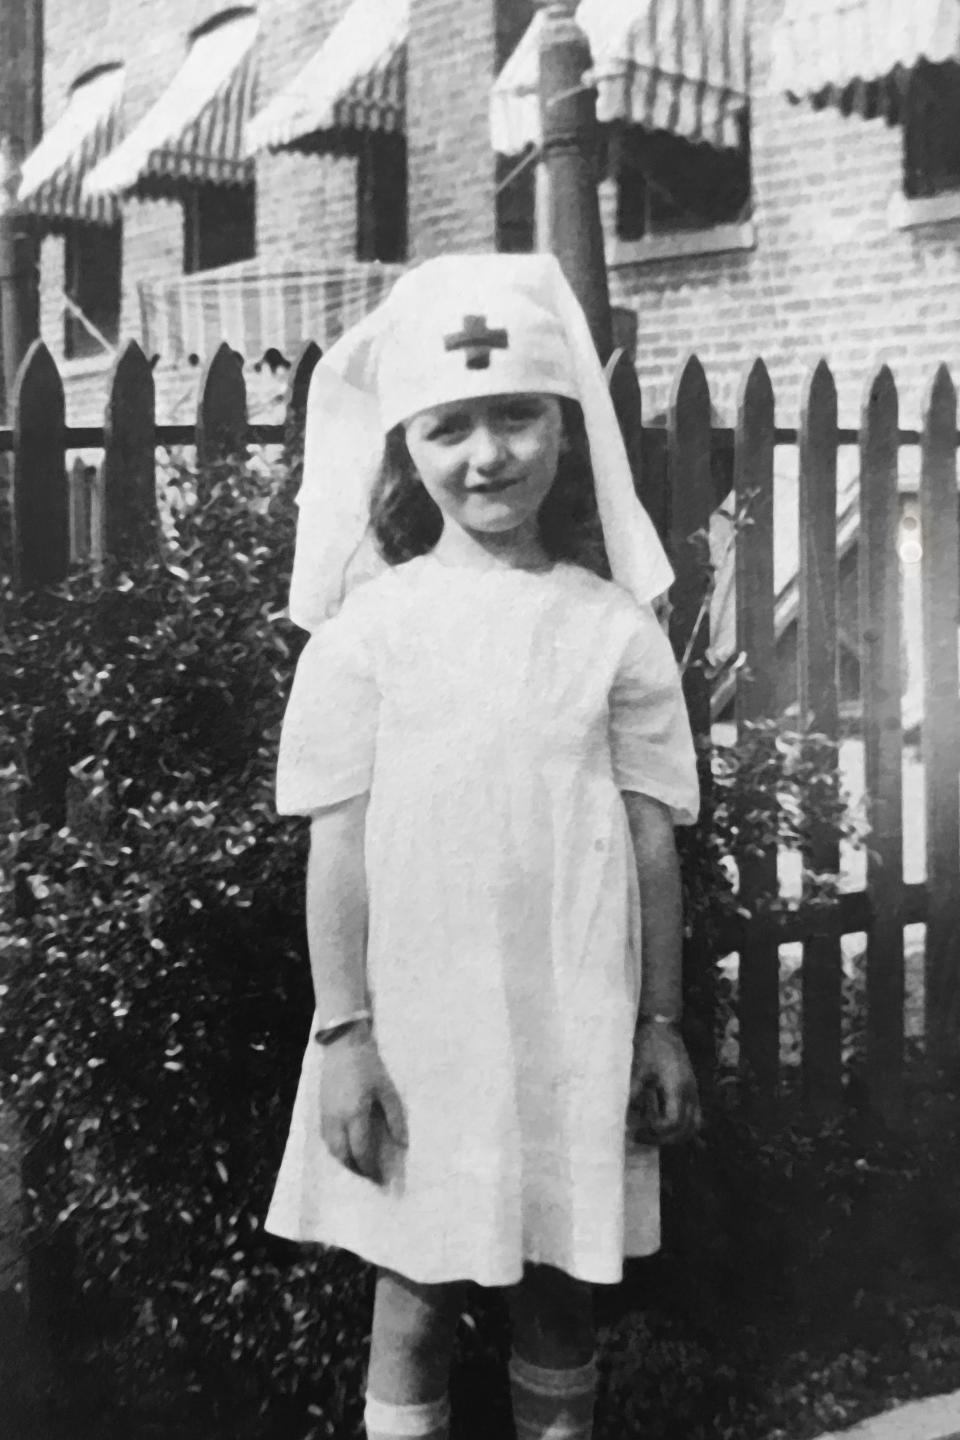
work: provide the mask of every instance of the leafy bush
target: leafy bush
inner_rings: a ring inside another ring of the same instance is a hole
[[[819,732],[794,729],[777,719],[748,723],[734,739],[701,739],[699,760],[704,800],[697,824],[677,831],[683,883],[686,932],[685,979],[688,1040],[696,1061],[725,1072],[735,1069],[738,1032],[738,981],[718,961],[739,949],[747,924],[798,912],[815,913],[836,903],[840,877],[813,866],[816,838],[826,832],[855,847],[862,842],[863,822],[851,807],[842,785],[837,742]],[[747,902],[740,890],[741,865],[773,856],[775,878],[777,855],[795,857],[797,887],[789,894],[773,889]],[[780,978],[781,1058],[795,1067],[801,1051],[800,975]],[[863,988],[852,975],[842,981],[848,1032],[861,1035],[866,1002]],[[848,1044],[847,1062],[855,1058]]]
[[[837,874],[815,870],[811,864],[814,836],[827,831],[853,844],[860,840],[861,827],[842,788],[837,761],[837,742],[818,732],[792,729],[776,718],[747,724],[735,740],[701,740],[701,769],[709,777],[704,808],[698,824],[678,831],[686,885],[686,911],[688,927],[702,926],[716,944],[731,930],[730,922],[748,914],[737,892],[738,860],[760,860],[774,849],[800,856],[804,906],[827,906],[837,897]],[[752,913],[771,917],[797,905],[775,893],[761,898]]]
[[[58,1173],[35,1197],[36,1237],[68,1227],[87,1321],[96,1316],[128,1395],[175,1363],[176,1389],[197,1390],[234,1418],[231,1434],[255,1433],[260,1409],[288,1436],[290,1415],[314,1404],[323,1418],[314,1433],[343,1436],[356,1426],[367,1311],[366,1272],[343,1256],[304,1253],[263,1236],[260,1227],[276,1172],[312,1007],[302,922],[303,826],[273,814],[273,766],[282,708],[299,642],[283,615],[293,535],[295,471],[255,461],[218,467],[198,480],[183,464],[174,470],[161,553],[129,573],[78,574],[54,596],[5,597],[0,660],[0,767],[22,820],[7,831],[2,864],[20,902],[4,923],[6,975],[0,1055],[3,1091]]]

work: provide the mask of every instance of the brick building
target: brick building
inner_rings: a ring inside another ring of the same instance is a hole
[[[679,356],[694,347],[704,363],[722,413],[731,417],[739,378],[757,353],[768,361],[784,424],[796,423],[803,378],[823,355],[837,378],[841,424],[856,425],[867,376],[880,361],[890,363],[900,390],[902,424],[918,425],[923,393],[938,362],[947,361],[960,379],[960,67],[919,65],[912,75],[896,74],[891,84],[909,83],[913,108],[885,106],[877,91],[885,73],[867,70],[864,84],[857,66],[869,61],[854,31],[844,54],[835,31],[816,27],[816,4],[758,0],[752,22],[750,108],[751,202],[734,246],[709,253],[646,259],[641,245],[615,244],[615,290],[636,304],[640,318],[638,351],[641,371],[662,402]],[[936,40],[934,23],[946,7],[921,3],[901,10],[904,46],[897,59],[908,67],[917,57],[909,44]],[[823,56],[821,75],[799,73],[807,43]],[[960,17],[954,4],[950,53],[960,59]],[[783,92],[785,83],[796,85],[802,103],[792,105]],[[884,33],[897,55],[897,16]],[[804,98],[809,89],[824,103],[818,110]],[[910,161],[926,152],[918,175]],[[776,40],[782,48],[773,66]]]
[[[489,248],[496,243],[495,161],[487,130],[488,92],[498,65],[533,14],[531,0],[353,0],[261,0],[258,6],[201,0],[47,0],[44,4],[43,141],[25,161],[21,203],[41,232],[41,331],[65,376],[69,419],[96,420],[102,408],[105,378],[118,337],[137,336],[159,359],[156,370],[161,418],[185,418],[196,382],[187,358],[204,358],[215,330],[251,359],[270,346],[291,349],[293,331],[317,332],[324,322],[345,323],[384,289],[392,265],[450,248]],[[275,145],[278,106],[280,124],[293,131]]]
[[[804,375],[825,356],[838,378],[841,423],[855,424],[868,370],[887,360],[900,384],[904,424],[917,424],[922,393],[935,365],[944,359],[960,370],[960,15],[955,5],[923,0],[907,8],[876,0],[718,0],[708,5],[660,2],[636,5],[634,115],[648,130],[613,125],[617,147],[601,190],[613,298],[638,312],[637,366],[654,411],[663,410],[677,367],[691,350],[702,358],[718,412],[730,420],[741,376],[758,353],[768,362],[785,425],[795,422]],[[604,15],[624,9],[609,0],[585,0],[580,12],[593,47],[603,104]],[[729,113],[710,113],[710,86],[743,89],[740,138],[730,135]],[[663,104],[643,64],[688,71],[689,85],[661,86],[675,105]],[[519,55],[516,76],[499,81],[506,91],[524,85]],[[511,148],[515,152],[532,127],[519,119]],[[650,134],[657,124],[674,134]]]
[[[108,354],[63,295],[112,343],[118,335],[140,334],[160,357],[156,374],[166,404],[183,394],[186,355],[203,355],[217,326],[249,357],[277,341],[269,326],[317,330],[317,311],[300,282],[320,284],[328,312],[343,292],[363,306],[356,262],[400,263],[446,249],[533,244],[533,166],[494,152],[488,119],[493,79],[515,67],[536,6],[527,0],[264,0],[255,8],[207,0],[46,0],[43,98],[48,140],[65,114],[99,87],[100,127],[85,159],[77,152],[24,204],[42,213],[42,333],[65,367],[71,416],[87,419],[100,411]],[[919,0],[900,19],[888,0],[635,0],[583,0],[599,47],[636,10],[635,51],[660,26],[656,65],[728,86],[722,128],[714,133],[643,80],[607,129],[607,177],[601,184],[612,294],[638,316],[637,362],[650,415],[663,411],[678,364],[693,349],[705,364],[717,413],[729,422],[743,371],[757,353],[770,365],[782,424],[795,421],[805,374],[824,355],[838,378],[841,423],[855,423],[867,374],[879,360],[889,361],[900,386],[903,423],[915,426],[924,388],[936,362],[960,362],[960,81],[957,6]],[[176,103],[184,71],[204,46],[215,62],[235,56],[197,123],[177,128],[94,199],[64,181],[69,172],[111,169],[110,150],[133,146],[153,106]],[[698,73],[697,24],[707,24],[707,71]],[[252,334],[247,321],[259,285],[262,302]]]

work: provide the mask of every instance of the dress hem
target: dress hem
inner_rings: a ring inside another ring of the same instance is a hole
[[[592,1285],[615,1285],[622,1282],[624,1262],[652,1257],[662,1248],[659,1243],[648,1249],[632,1251],[624,1255],[618,1268],[581,1266],[573,1268],[548,1254],[524,1254],[518,1270],[501,1275],[482,1266],[469,1265],[452,1273],[437,1273],[429,1269],[400,1267],[391,1259],[377,1252],[375,1247],[358,1245],[313,1235],[295,1234],[289,1229],[282,1229],[268,1221],[263,1227],[267,1233],[294,1243],[345,1251],[366,1264],[393,1271],[418,1284],[452,1284],[466,1281],[491,1289],[509,1288],[521,1282],[524,1265],[541,1264],[560,1270],[572,1278]]]

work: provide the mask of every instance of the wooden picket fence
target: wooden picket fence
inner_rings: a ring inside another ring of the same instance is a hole
[[[773,389],[763,361],[756,361],[742,385],[734,430],[712,428],[708,383],[698,359],[690,358],[676,381],[665,428],[643,426],[640,393],[634,369],[623,355],[612,370],[611,389],[646,506],[669,545],[677,571],[670,631],[676,648],[696,662],[710,646],[704,536],[717,502],[717,457],[732,463],[735,506],[749,506],[750,522],[736,542],[737,647],[747,661],[736,670],[735,719],[739,728],[773,715],[775,654],[773,543],[774,446],[799,447],[800,529],[798,702],[800,718],[827,736],[838,736],[837,457],[839,445],[859,445],[861,469],[859,563],[862,721],[870,834],[865,889],[843,895],[835,906],[746,923],[729,939],[739,954],[739,1042],[742,1069],[759,1095],[774,1097],[780,1083],[780,944],[802,941],[802,1059],[805,1096],[814,1104],[837,1103],[842,1091],[841,935],[867,934],[867,1084],[878,1107],[891,1114],[897,1110],[904,1076],[904,925],[925,923],[926,1052],[936,1062],[953,1059],[960,1030],[960,677],[958,673],[958,617],[960,613],[956,393],[945,366],[933,377],[920,431],[900,429],[895,382],[884,366],[868,384],[859,430],[839,429],[835,383],[823,362],[807,380],[798,428],[777,427]],[[93,528],[102,533],[105,553],[123,559],[156,542],[156,447],[195,444],[200,461],[243,451],[248,444],[281,444],[303,420],[307,389],[320,350],[308,344],[291,372],[284,425],[248,424],[242,368],[225,343],[214,355],[202,379],[195,426],[157,426],[151,368],[136,343],[127,344],[114,366],[103,428],[66,427],[62,381],[48,350],[38,341],[23,363],[16,389],[13,427],[0,432],[0,451],[13,453],[13,568],[20,588],[54,584],[91,551]],[[905,886],[902,861],[901,694],[898,453],[920,446],[925,701],[923,727],[927,857],[926,884]],[[777,855],[774,849],[740,861],[741,891],[745,907],[777,889]],[[707,669],[694,663],[685,670],[685,693],[695,733],[711,732],[711,692]],[[94,514],[82,475],[67,476],[67,451],[102,449],[101,515]],[[813,837],[812,867],[836,871],[840,838],[826,829]]]

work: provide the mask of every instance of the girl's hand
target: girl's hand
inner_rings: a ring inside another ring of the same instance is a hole
[[[406,1124],[399,1096],[385,1069],[375,1042],[366,1026],[349,1032],[331,1044],[324,1056],[321,1089],[321,1133],[325,1144],[335,1159],[358,1175],[378,1183],[384,1180],[384,1149],[388,1139],[401,1148],[407,1144]]]
[[[635,1038],[628,1113],[628,1129],[635,1140],[642,1144],[660,1145],[678,1143],[692,1137],[699,1128],[701,1118],[697,1085],[686,1049],[678,1031],[669,1025],[645,1022],[641,1019]]]

